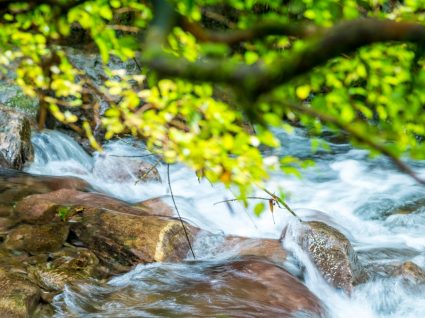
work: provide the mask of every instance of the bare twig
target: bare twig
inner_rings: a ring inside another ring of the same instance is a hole
[[[187,241],[189,248],[191,251],[193,258],[196,259],[194,251],[192,247],[186,227],[183,221],[177,206],[172,189],[170,178],[170,166],[171,165],[167,164],[167,176],[168,184],[174,207],[177,213],[179,219],[183,228]]]

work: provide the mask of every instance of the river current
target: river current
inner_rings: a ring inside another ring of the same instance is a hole
[[[363,263],[390,264],[411,261],[425,269],[425,189],[408,176],[401,173],[385,158],[371,158],[366,150],[353,149],[350,145],[330,143],[330,150],[312,152],[310,140],[305,131],[298,129],[292,134],[277,132],[283,148],[265,151],[265,156],[278,157],[288,154],[314,160],[316,165],[305,170],[301,179],[275,172],[266,186],[271,192],[283,188],[287,194],[287,202],[301,218],[322,220],[338,229],[348,237]],[[198,180],[192,171],[180,165],[174,165],[169,168],[173,191],[182,217],[191,223],[216,234],[204,238],[195,244],[196,263],[188,256],[188,261],[180,264],[158,264],[140,265],[130,272],[112,279],[106,284],[87,284],[69,287],[54,300],[58,317],[201,317],[193,294],[185,295],[188,282],[192,282],[212,279],[205,270],[219,260],[233,255],[224,253],[219,255],[209,252],[217,241],[230,234],[256,238],[279,238],[283,228],[295,219],[285,211],[277,209],[273,216],[266,211],[259,217],[253,216],[254,201],[247,210],[237,202],[226,204],[217,202],[233,198],[233,193],[221,186]],[[159,197],[172,204],[167,183],[141,183],[122,163],[140,157],[155,164],[158,160],[146,151],[143,145],[130,139],[122,139],[105,144],[103,153],[88,154],[71,138],[59,132],[46,131],[34,135],[35,161],[26,171],[35,174],[80,177],[90,183],[95,190],[129,202],[136,202]],[[283,245],[293,254],[282,265],[295,274],[303,267],[306,285],[325,305],[331,318],[370,317],[376,318],[425,317],[425,288],[422,284],[412,288],[395,278],[378,278],[356,287],[350,297],[330,287],[321,277],[306,255],[288,238]],[[218,295],[211,302],[239,303],[234,313],[246,313],[246,317],[260,317],[262,303],[244,303],[243,299],[221,299],[232,295]],[[425,178],[425,162],[409,162],[420,177]],[[111,183],[116,173],[129,176],[123,181]],[[163,181],[167,179],[165,165],[157,165]],[[259,191],[258,196],[267,196]]]

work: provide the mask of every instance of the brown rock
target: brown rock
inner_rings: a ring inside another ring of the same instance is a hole
[[[38,287],[23,277],[17,274],[9,272],[3,268],[0,268],[0,313],[1,317],[14,318],[27,318],[31,317],[38,303],[40,296],[40,291]]]
[[[347,293],[351,293],[352,287],[367,280],[367,274],[363,267],[359,264],[357,256],[348,239],[336,229],[324,223],[315,221],[311,221],[302,223],[299,228],[295,230],[296,240],[303,250],[309,255],[311,259],[325,279],[334,287],[343,289]],[[285,229],[283,235],[285,237],[287,231],[292,229]]]
[[[412,262],[408,261],[395,268],[394,269],[391,273],[391,276],[394,276],[402,278],[412,283],[417,284],[425,284],[425,271],[419,267],[419,266]]]
[[[287,254],[285,250],[283,249],[282,244],[279,240],[271,239],[264,239],[248,238],[233,236],[228,236],[221,245],[217,248],[217,252],[233,252],[239,256],[255,256],[261,258],[265,258],[277,263],[282,263],[286,260]]]
[[[49,222],[58,218],[58,210],[60,206],[75,207],[81,209],[95,207],[107,209],[137,215],[143,215],[148,214],[141,208],[133,207],[122,201],[108,197],[108,196],[96,193],[81,192],[76,190],[66,189],[63,189],[43,194],[37,194],[29,196],[20,201],[16,206],[15,211],[17,219],[25,222],[37,224]]]
[[[89,279],[96,275],[96,270],[99,262],[94,253],[86,249],[80,248],[71,248],[67,247],[58,252],[50,254],[49,257],[52,261],[37,264],[29,269],[30,275],[33,281],[42,288],[47,291],[63,291],[65,284],[69,284],[81,280]]]
[[[7,249],[27,252],[31,254],[37,254],[45,252],[53,252],[59,250],[67,239],[69,231],[69,226],[65,224],[59,224],[32,225],[24,224],[17,227],[10,231],[5,242],[5,246]]]
[[[91,189],[88,183],[81,179],[72,177],[57,177],[37,176],[10,169],[0,167],[0,201],[2,204],[1,214],[12,212],[7,208],[14,205],[14,203],[29,195],[49,192],[60,189],[66,188],[66,189],[89,190]]]
[[[31,141],[31,128],[30,121],[23,114],[1,106],[0,109],[0,166],[10,168],[21,169],[26,162],[33,160],[33,149]]]
[[[119,271],[135,264],[165,261],[179,261],[184,259],[189,249],[183,228],[179,220],[152,216],[142,216],[125,214],[109,210],[90,208],[82,211],[77,218],[73,218],[71,230],[77,237],[82,242],[88,246],[103,261],[105,265]],[[186,224],[189,234],[191,241],[198,231],[198,230],[190,225]]]
[[[136,207],[140,207],[141,208],[151,215],[163,216],[172,217],[176,216],[174,209],[160,198],[152,198],[135,204]]]

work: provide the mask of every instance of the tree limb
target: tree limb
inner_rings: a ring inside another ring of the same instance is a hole
[[[293,22],[291,23],[279,21],[266,21],[258,23],[249,29],[239,30],[217,31],[211,31],[202,27],[202,26],[183,17],[180,20],[180,24],[184,30],[194,35],[197,40],[201,42],[209,42],[224,43],[230,45],[245,41],[252,40],[270,35],[284,35],[300,37],[304,37],[313,34],[316,29],[313,25],[303,23],[303,24]]]
[[[142,57],[142,62],[151,69],[155,71],[162,77],[173,77],[182,78],[193,81],[202,81],[227,84],[241,89],[255,97],[268,92],[278,86],[288,82],[296,77],[304,74],[338,56],[353,52],[361,47],[375,43],[388,42],[405,42],[421,44],[425,44],[425,27],[419,24],[387,20],[365,19],[360,19],[342,23],[328,29],[319,31],[312,39],[307,42],[305,48],[297,51],[285,57],[278,58],[270,65],[265,65],[260,62],[252,65],[248,65],[227,60],[207,59],[190,62],[185,59],[166,54],[157,47],[151,51],[148,44]],[[164,40],[164,31],[161,35]]]
[[[389,158],[398,169],[402,172],[408,175],[420,184],[425,185],[425,180],[421,179],[411,168],[402,161],[393,153],[386,147],[382,144],[374,140],[373,136],[363,134],[348,124],[346,124],[339,120],[339,119],[327,114],[321,113],[314,109],[305,105],[293,104],[284,104],[287,108],[300,113],[313,117],[317,118],[324,123],[330,124],[350,134],[352,138],[356,140],[362,144],[367,146],[375,150]]]

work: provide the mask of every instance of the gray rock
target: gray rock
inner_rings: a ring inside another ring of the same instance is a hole
[[[300,224],[294,228],[291,227],[284,229],[282,236],[284,240],[289,230],[294,237],[296,241],[299,245],[308,255],[326,281],[336,288],[340,288],[350,295],[353,287],[367,280],[367,273],[358,261],[357,255],[353,249],[350,242],[344,235],[334,228],[324,223],[315,221],[311,221]]]
[[[22,169],[24,164],[33,159],[33,149],[31,141],[31,127],[29,119],[22,113],[7,108],[3,106],[0,106],[0,166],[2,167],[18,169]]]

